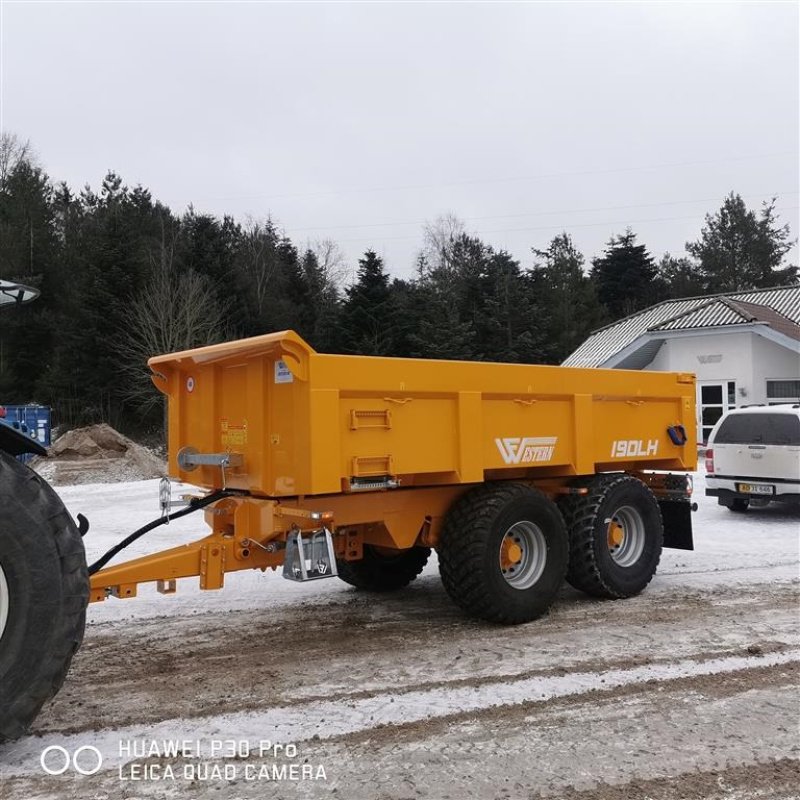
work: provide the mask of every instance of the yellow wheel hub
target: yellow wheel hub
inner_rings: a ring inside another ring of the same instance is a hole
[[[520,562],[522,558],[522,549],[519,544],[509,537],[505,537],[501,545],[500,562],[502,570],[507,570]]]
[[[625,534],[623,526],[619,523],[613,520],[612,520],[608,528],[608,543],[609,547],[616,547],[622,544]]]

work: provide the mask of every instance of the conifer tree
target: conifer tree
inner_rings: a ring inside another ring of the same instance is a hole
[[[685,257],[674,257],[667,251],[657,265],[660,280],[664,282],[667,298],[681,298],[701,295],[707,292],[707,284],[696,263]]]
[[[390,280],[381,258],[373,250],[367,250],[359,262],[356,282],[346,290],[346,295],[341,314],[341,341],[344,350],[349,353],[376,355],[388,355],[394,352],[394,312],[390,287]]]
[[[604,255],[594,260],[590,275],[595,285],[598,297],[613,319],[623,317],[648,306],[657,300],[657,286],[654,282],[657,276],[657,270],[653,259],[644,245],[636,245],[636,235],[629,227],[624,234],[609,239]]]
[[[531,275],[541,311],[546,341],[544,356],[548,363],[560,363],[587,338],[590,333],[605,322],[605,313],[598,299],[594,284],[584,271],[584,257],[575,247],[569,234],[565,232],[555,236],[545,250],[534,249],[535,262]]]
[[[784,257],[794,244],[790,239],[789,225],[779,225],[775,208],[775,198],[763,204],[759,215],[747,208],[741,196],[732,192],[724,201],[719,211],[705,216],[705,224],[697,241],[686,243],[686,250],[697,259],[701,276],[708,292],[723,292],[783,285],[797,282],[798,270],[796,266],[784,265]]]

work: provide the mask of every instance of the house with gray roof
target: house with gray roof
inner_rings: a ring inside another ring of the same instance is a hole
[[[563,362],[564,366],[594,367],[692,372],[697,375],[697,411],[698,441],[705,442],[714,424],[726,410],[743,405],[800,402],[800,285],[664,301],[593,332],[589,338]]]

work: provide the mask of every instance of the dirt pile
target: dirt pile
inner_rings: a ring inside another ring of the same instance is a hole
[[[51,483],[58,485],[97,483],[111,483],[161,477],[166,473],[166,464],[151,452],[121,434],[105,423],[71,430],[59,437],[48,450],[48,458],[35,458],[30,465]]]

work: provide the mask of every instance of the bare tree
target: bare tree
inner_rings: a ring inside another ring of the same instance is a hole
[[[423,247],[420,262],[431,269],[449,269],[452,264],[452,254],[453,246],[457,239],[465,234],[465,226],[462,220],[452,213],[447,213],[438,217],[432,222],[425,223],[424,230]]]
[[[327,283],[341,289],[347,280],[348,272],[345,256],[338,243],[331,239],[308,241],[306,248],[315,255],[321,274]]]
[[[4,130],[0,135],[0,192],[5,189],[9,177],[17,166],[23,161],[34,162],[34,156],[29,140],[23,141],[15,134]]]
[[[160,396],[152,385],[146,362],[153,355],[178,351],[221,341],[226,335],[226,309],[220,306],[208,278],[191,270],[179,273],[173,267],[174,244],[162,241],[158,256],[152,256],[153,274],[149,283],[130,303],[128,326],[118,348],[120,367],[125,386],[123,397],[133,403],[145,414],[160,403]]]
[[[252,294],[257,317],[263,316],[273,280],[279,268],[279,263],[275,253],[275,235],[270,219],[265,224],[249,216],[242,229],[241,249],[242,257],[242,272],[248,277],[248,289]]]

